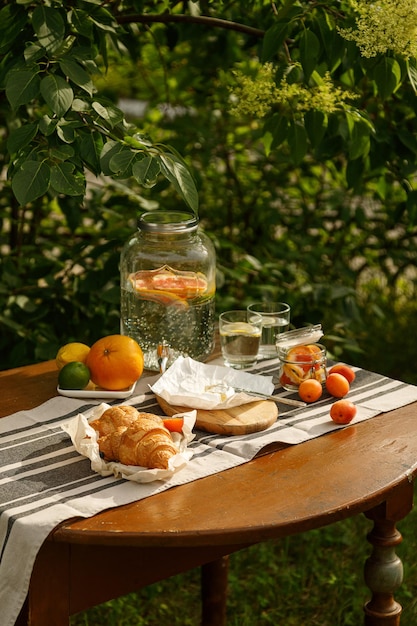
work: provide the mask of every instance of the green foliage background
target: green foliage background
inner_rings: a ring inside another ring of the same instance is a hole
[[[269,2],[253,2],[249,11],[246,2],[203,2],[190,4],[197,12],[251,26],[254,33],[186,22],[134,23],[128,16],[150,13],[184,15],[193,12],[182,3],[156,1],[152,3],[131,2],[122,15],[123,31],[115,31],[102,62],[103,75],[95,80],[100,98],[123,110],[124,100],[145,102],[143,115],[125,115],[153,145],[169,145],[184,158],[198,186],[200,223],[215,244],[218,261],[217,310],[243,306],[256,299],[285,300],[291,304],[293,325],[321,321],[326,334],[325,342],[333,356],[416,383],[415,348],[408,338],[416,317],[416,273],[415,180],[417,145],[415,138],[416,97],[409,63],[395,57],[400,75],[385,58],[362,59],[356,46],[338,36],[325,10],[311,7],[313,3],[274,3],[282,12],[276,18]],[[2,369],[54,357],[59,346],[70,340],[91,341],[119,330],[119,299],[118,264],[121,247],[136,227],[136,216],[144,208],[174,208],[185,203],[167,177],[158,179],[148,188],[134,178],[102,178],[95,171],[87,175],[87,191],[84,197],[48,192],[22,206],[16,199],[9,179],[1,182],[0,336]],[[334,80],[361,95],[356,107],[329,115],[300,115],[290,108],[273,109],[264,117],[231,114],[231,86],[236,87],[235,69],[256,78],[259,58],[276,63],[278,78],[285,67],[280,26],[293,44],[289,52],[298,65],[290,70],[295,82],[310,84],[315,71],[332,70]],[[12,126],[9,103],[2,90],[0,94],[0,118],[3,166],[9,166],[7,140]],[[380,80],[382,64],[389,81]]]
[[[138,163],[157,146],[157,156],[182,154],[198,186],[200,223],[215,244],[217,254],[217,310],[242,306],[256,299],[285,300],[291,304],[293,325],[321,321],[325,331],[325,342],[333,356],[417,384],[415,330],[417,319],[416,277],[417,153],[416,128],[416,62],[392,51],[364,59],[354,43],[343,40],[334,25],[353,26],[352,2],[345,0],[320,3],[297,0],[201,0],[195,3],[172,0],[134,0],[108,3],[97,0],[3,0],[0,18],[0,369],[14,367],[54,357],[60,345],[73,340],[88,342],[119,330],[119,259],[121,247],[136,227],[137,214],[146,208],[175,208],[192,199],[192,185],[187,177],[185,199],[176,176],[141,176],[120,167],[121,158],[102,163],[99,152],[107,140],[120,143],[123,160],[132,152]],[[369,552],[364,539],[370,523],[361,516],[308,534],[250,548],[231,557],[228,624],[287,624],[354,625],[361,619],[363,600],[369,595],[362,580],[362,564]],[[71,624],[197,624],[200,611],[198,570],[71,618]],[[236,71],[254,80],[254,95],[261,91],[259,59],[274,64],[276,85],[285,76],[294,84],[314,89],[328,71],[337,87],[355,92],[358,99],[334,112],[298,111],[296,101],[273,106],[265,113],[231,115],[237,89],[243,85]],[[414,513],[400,527],[407,541],[398,550],[406,565],[405,580],[397,595],[408,623],[415,623]],[[71,98],[66,84],[60,99],[62,81],[68,82],[86,114],[81,125],[77,107],[64,111]],[[130,128],[120,114],[128,102],[141,114],[126,113]],[[44,46],[42,40],[43,15],[52,35]],[[194,19],[200,17],[227,19],[231,26]],[[29,77],[33,91],[15,89]],[[74,53],[73,35],[84,54]],[[52,10],[60,12],[56,23]]]

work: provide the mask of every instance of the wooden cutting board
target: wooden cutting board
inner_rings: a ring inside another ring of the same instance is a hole
[[[226,435],[243,435],[261,431],[273,424],[277,420],[278,414],[278,409],[275,402],[262,400],[252,402],[247,404],[222,410],[209,410],[197,409],[196,427],[210,433]],[[161,397],[156,396],[159,405],[167,416],[171,416],[175,414],[192,410],[188,407],[183,407],[171,405]]]

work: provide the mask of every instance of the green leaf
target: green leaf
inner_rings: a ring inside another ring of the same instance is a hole
[[[158,176],[161,170],[160,165],[156,159],[150,156],[145,156],[145,157],[135,162],[132,169],[132,173],[134,177],[138,182],[140,184],[146,187],[152,187],[156,182]]]
[[[123,112],[118,108],[113,105],[107,103],[103,105],[101,102],[95,101],[91,104],[94,110],[111,128],[113,128],[124,120]]]
[[[287,136],[291,156],[292,160],[295,164],[299,164],[304,157],[307,151],[307,135],[304,126],[296,122],[290,124],[288,132],[288,138]]]
[[[197,216],[198,211],[198,194],[193,180],[190,173],[181,160],[176,156],[172,154],[160,154],[158,157],[161,167],[161,172],[174,186],[177,191],[184,199]]]
[[[110,12],[101,5],[101,6],[92,10],[89,15],[89,18],[98,29],[103,31],[107,33],[116,34],[117,32],[117,23],[114,17],[111,12]]]
[[[45,194],[48,190],[50,179],[50,169],[48,165],[42,162],[36,161],[25,161],[20,169],[14,174],[12,181],[12,189],[20,205],[24,205],[35,200]]]
[[[111,159],[116,155],[121,152],[125,150],[125,147],[117,141],[109,140],[104,145],[100,155],[100,163],[103,174],[107,176],[111,176],[115,174],[114,173],[110,166]]]
[[[55,132],[58,122],[56,119],[52,119],[52,118],[46,115],[44,115],[40,121],[39,126],[40,132],[46,136],[49,136]]]
[[[19,35],[28,20],[28,14],[24,9],[16,7],[12,4],[8,4],[0,10],[0,55],[7,53],[9,49]]]
[[[89,103],[84,100],[80,98],[74,98],[72,105],[72,110],[79,113],[86,113],[91,114],[91,107]]]
[[[93,83],[90,78],[89,74],[74,60],[69,58],[65,58],[60,60],[59,64],[62,71],[71,81],[80,87],[85,91],[91,96],[93,95],[94,91],[94,87]]]
[[[318,15],[315,21],[318,29],[324,50],[328,58],[332,57],[331,56],[332,50],[332,38],[334,31],[334,25],[325,10],[322,14]]]
[[[80,156],[84,161],[96,175],[101,174],[100,159],[100,154],[103,148],[103,139],[101,134],[97,132],[93,132],[84,135],[80,143]]]
[[[64,161],[71,159],[75,156],[75,152],[72,146],[65,144],[59,144],[52,147],[50,151],[50,155],[51,159],[55,160]]]
[[[417,140],[414,133],[406,132],[405,130],[401,130],[399,131],[398,132],[398,137],[402,144],[405,146],[416,155],[417,153]]]
[[[374,125],[368,115],[365,111],[361,111],[354,109],[345,109],[345,114],[349,129],[351,130],[355,124],[360,124],[366,126],[370,134],[375,134],[375,129]]]
[[[273,139],[272,134],[268,131],[264,131],[261,140],[264,147],[265,153],[268,157],[270,155],[272,148],[272,143]]]
[[[54,57],[59,58],[63,57],[67,55],[72,51],[73,47],[76,42],[76,38],[73,34],[68,36],[67,35],[58,47],[54,51]]]
[[[406,205],[406,209],[408,213],[411,227],[415,225],[417,221],[417,190],[408,191]]]
[[[302,3],[295,2],[292,0],[285,0],[282,4],[284,5],[279,8],[277,7],[277,22],[287,21],[289,22],[293,20],[302,15],[305,9],[297,5]]]
[[[87,12],[76,8],[73,8],[68,14],[68,19],[74,30],[76,32],[88,39],[92,37],[93,27],[92,23],[89,19],[89,16]]]
[[[113,156],[110,160],[109,165],[112,171],[116,175],[121,178],[129,178],[132,174],[132,166],[137,158],[137,153],[127,148],[125,148]]]
[[[75,45],[71,51],[71,56],[75,59],[87,70],[89,74],[97,73],[101,74],[101,72],[94,60],[97,54],[96,48],[92,45],[93,46],[87,46]]]
[[[264,126],[264,133],[269,132],[272,136],[272,141],[270,146],[271,150],[275,149],[285,141],[287,137],[288,129],[288,121],[286,117],[278,113],[267,120]]]
[[[359,189],[365,169],[363,160],[360,158],[353,160],[349,160],[346,167],[346,180],[349,187],[355,191],[358,187]]]
[[[348,151],[350,160],[355,160],[361,157],[365,156],[369,153],[370,145],[370,135],[368,127],[360,123],[356,123],[353,127],[351,134],[351,137],[348,143]]]
[[[6,96],[13,109],[17,108],[21,105],[28,104],[39,95],[40,80],[37,71],[37,67],[21,70],[12,70],[7,74],[6,81]]]
[[[145,148],[151,148],[153,145],[153,143],[149,136],[139,132],[135,132],[133,136],[126,135],[124,138],[125,142],[137,149],[142,150]]]
[[[65,25],[62,17],[60,13],[57,9],[45,6],[39,6],[33,11],[32,24],[40,45],[48,52],[54,52],[62,43],[65,33]]]
[[[57,117],[62,117],[68,110],[70,108],[74,98],[73,90],[63,78],[54,74],[50,74],[41,80],[40,89],[42,95],[48,105]]]
[[[417,69],[415,65],[415,61],[413,62],[409,61],[407,64],[407,70],[409,79],[413,89],[416,94],[417,92]]]
[[[72,196],[79,196],[85,194],[85,179],[81,172],[77,171],[74,175],[74,165],[67,162],[63,162],[53,166],[51,169],[50,180],[50,185],[56,192]]]
[[[304,30],[300,38],[300,60],[305,76],[306,81],[308,81],[316,67],[317,66],[320,53],[320,43],[316,35],[311,30]]]
[[[26,124],[12,131],[8,139],[7,144],[8,151],[12,154],[19,152],[19,150],[29,144],[36,135],[38,130],[38,125],[34,123]]]
[[[278,52],[286,38],[289,30],[289,24],[286,20],[285,22],[277,22],[270,28],[266,32],[263,38],[261,58],[261,62],[264,63],[272,59]]]
[[[319,15],[315,21],[317,25],[319,37],[323,51],[327,60],[327,65],[330,72],[334,72],[341,64],[345,55],[345,41],[336,31],[334,22],[332,21],[327,12],[323,12],[323,14]]]
[[[71,143],[75,141],[77,137],[79,128],[82,127],[82,123],[77,121],[66,121],[65,118],[57,124],[56,131],[58,136],[63,142],[67,143]]]
[[[377,87],[378,93],[382,99],[388,98],[397,89],[401,82],[401,68],[399,64],[395,59],[388,57],[383,57],[376,65],[373,72],[373,76]]]
[[[30,44],[25,48],[24,53],[24,58],[27,65],[33,65],[43,57],[45,53],[45,51],[40,45],[36,44]]]
[[[322,112],[317,110],[312,110],[306,112],[304,116],[305,128],[309,139],[312,146],[315,148],[319,145],[323,138],[325,134],[327,127],[328,119],[326,115]]]

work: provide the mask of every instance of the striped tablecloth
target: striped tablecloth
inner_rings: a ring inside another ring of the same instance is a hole
[[[87,416],[101,401],[85,401],[61,397],[55,397],[35,409],[19,412],[0,420],[0,605],[2,626],[13,626],[27,593],[32,569],[38,550],[51,530],[62,521],[75,517],[88,517],[106,509],[148,497],[180,484],[184,484],[244,463],[251,459],[265,447],[275,443],[297,444],[324,434],[338,428],[329,418],[329,405],[334,401],[325,394],[320,401],[301,409],[279,404],[279,420],[267,430],[254,434],[232,437],[213,435],[199,431],[191,444],[193,456],[188,465],[168,480],[141,484],[110,476],[104,477],[92,472],[89,460],[79,455],[61,426],[81,413]],[[348,397],[359,407],[355,423],[417,401],[417,387],[356,368],[356,377]],[[112,404],[131,404],[141,410],[162,414],[148,385],[158,380],[156,376],[138,381],[134,394],[126,401],[114,400]],[[266,361],[255,366],[252,371],[270,376],[277,373],[277,361]],[[297,396],[278,388],[275,394],[291,397]]]

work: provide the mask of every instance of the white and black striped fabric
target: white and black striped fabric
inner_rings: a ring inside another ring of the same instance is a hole
[[[62,521],[75,517],[88,517],[106,509],[142,499],[180,484],[184,484],[247,462],[265,447],[274,443],[296,444],[324,434],[338,428],[329,418],[329,407],[333,400],[325,394],[321,400],[304,408],[296,408],[278,403],[279,418],[274,425],[262,432],[236,437],[213,435],[199,431],[191,444],[194,454],[189,464],[167,481],[138,484],[111,476],[103,477],[91,471],[89,460],[79,455],[61,426],[80,413],[87,415],[101,400],[88,402],[58,396],[31,411],[23,411],[0,420],[0,601],[2,626],[13,626],[27,593],[33,564],[40,546],[53,528]],[[407,404],[417,400],[417,387],[362,370],[356,369],[356,377],[348,396],[359,407],[355,423]],[[117,400],[110,404],[131,404],[144,411],[162,414],[149,387],[159,376],[140,380],[132,397],[125,401]],[[277,374],[277,360],[259,363],[251,371],[271,376]],[[274,392],[279,396],[298,397],[279,388]]]

